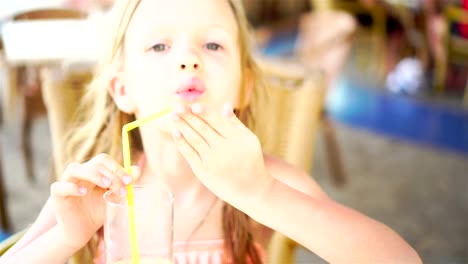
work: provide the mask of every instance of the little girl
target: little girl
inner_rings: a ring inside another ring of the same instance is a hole
[[[67,157],[70,161],[60,180],[51,185],[51,196],[38,218],[21,240],[1,258],[2,263],[64,263],[73,256],[78,263],[105,263],[102,240],[104,212],[103,192],[110,190],[126,195],[125,186],[131,183],[144,184],[155,183],[169,187],[175,195],[174,245],[175,263],[266,263],[265,250],[272,230],[280,231],[331,263],[421,263],[418,255],[401,237],[384,225],[337,203],[328,197],[308,174],[262,152],[259,140],[249,129],[262,98],[261,76],[248,48],[248,33],[245,15],[238,0],[121,0],[116,2],[111,14],[109,43],[83,105],[81,123],[70,137]],[[134,157],[138,156],[139,166],[133,175],[127,175],[121,165],[121,128],[125,124],[163,109],[168,105],[173,105],[173,113],[140,128],[132,137]],[[193,252],[200,254],[194,259]]]

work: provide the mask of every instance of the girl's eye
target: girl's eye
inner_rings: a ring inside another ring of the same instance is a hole
[[[151,47],[152,52],[153,51],[158,52],[162,52],[166,51],[169,47],[168,45],[164,44],[157,44]]]
[[[204,46],[209,50],[211,50],[216,51],[222,48],[221,45],[220,45],[216,43],[208,43]]]

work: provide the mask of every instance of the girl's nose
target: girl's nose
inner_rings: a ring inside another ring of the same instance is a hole
[[[179,57],[178,64],[179,69],[183,71],[196,71],[201,70],[202,66],[200,59],[196,54],[190,53],[185,53],[185,54]]]
[[[200,66],[199,63],[193,62],[195,63],[183,63],[180,65],[180,69],[183,70],[198,70]]]

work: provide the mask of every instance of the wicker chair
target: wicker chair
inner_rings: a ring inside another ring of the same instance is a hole
[[[325,75],[319,71],[308,71],[303,67],[296,64],[290,64],[283,62],[262,61],[260,65],[266,77],[267,91],[267,102],[262,108],[262,112],[255,117],[259,130],[257,134],[263,146],[265,152],[281,158],[293,165],[306,171],[311,172],[313,164],[315,141],[321,123],[326,87]],[[287,264],[294,263],[295,250],[299,244],[277,232],[273,236],[268,249],[268,263],[279,264]]]
[[[55,181],[58,175],[61,175],[65,168],[63,166],[65,163],[62,156],[64,145],[64,137],[79,105],[81,97],[84,95],[86,86],[92,79],[92,69],[87,65],[80,65],[76,64],[65,67],[66,66],[49,67],[43,68],[40,72],[42,88],[42,96],[46,105],[49,127],[51,135],[52,151],[53,160],[50,178],[51,182]]]

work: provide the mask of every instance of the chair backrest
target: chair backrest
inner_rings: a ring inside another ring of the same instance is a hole
[[[64,138],[71,124],[80,103],[80,100],[85,92],[87,84],[92,80],[92,68],[87,65],[72,65],[68,67],[61,66],[57,67],[46,67],[41,70],[42,94],[46,107],[51,137],[53,160],[53,170],[50,181],[55,181],[58,176],[61,175],[65,168],[63,166],[65,162],[62,155],[65,143]]]
[[[319,123],[323,107],[325,93],[324,74],[320,71],[309,71],[304,67],[295,63],[289,63],[284,61],[260,60],[260,67],[265,77],[267,89],[268,103],[262,111],[262,116],[257,116],[256,119],[264,135],[260,135],[260,139],[263,143],[263,148],[265,152],[278,156],[308,172],[311,170],[315,136]]]
[[[256,116],[256,121],[262,130],[258,135],[265,152],[281,158],[293,165],[310,173],[312,169],[316,136],[320,123],[326,89],[326,82],[322,71],[308,71],[300,65],[282,62],[260,61],[260,66],[266,77],[268,103],[260,116]],[[268,249],[268,263],[279,264],[290,264],[294,263],[295,250],[297,243],[277,232],[273,236]]]

